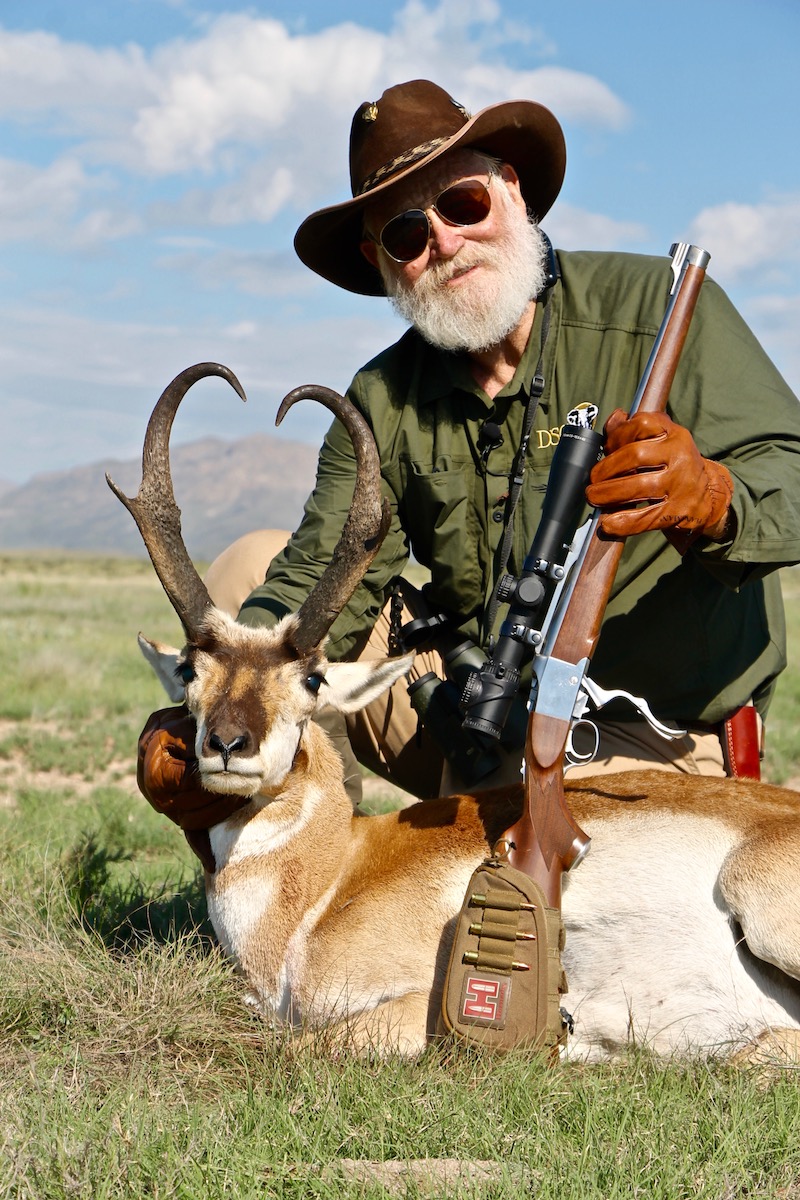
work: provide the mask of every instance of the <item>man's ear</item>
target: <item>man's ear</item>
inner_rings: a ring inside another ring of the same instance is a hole
[[[365,239],[360,244],[361,253],[374,268],[378,269],[378,250],[376,245],[371,239]]]
[[[522,196],[518,174],[513,166],[508,163],[501,163],[500,168],[501,176],[505,183],[509,192],[515,200],[525,206],[525,202]]]
[[[509,163],[504,162],[500,164],[500,171],[501,175],[506,182],[519,184],[519,176],[514,167]]]

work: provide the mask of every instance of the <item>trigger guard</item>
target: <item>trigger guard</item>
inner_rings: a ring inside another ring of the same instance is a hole
[[[599,747],[599,731],[596,725],[587,719],[578,719],[570,730],[564,755],[565,771],[573,767],[589,764],[593,761],[597,754]],[[586,754],[580,754],[575,749],[573,739],[574,733],[581,725],[591,730],[594,737],[594,745]]]

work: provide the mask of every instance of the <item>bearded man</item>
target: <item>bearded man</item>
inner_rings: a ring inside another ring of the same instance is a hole
[[[566,160],[562,130],[550,111],[527,99],[494,105],[473,116],[434,83],[418,80],[390,88],[354,115],[350,142],[351,200],[312,214],[299,228],[294,245],[304,264],[349,291],[387,297],[411,328],[356,374],[348,394],[375,432],[393,524],[367,576],[331,629],[330,658],[372,656],[387,649],[387,601],[433,619],[411,676],[411,705],[405,681],[337,732],[353,798],[357,802],[361,762],[422,799],[465,787],[487,787],[519,777],[526,695],[499,745],[482,757],[466,754],[451,720],[444,735],[421,713],[435,672],[484,657],[503,620],[495,592],[503,573],[519,574],[536,532],[552,456],[564,423],[594,422],[606,430],[606,456],[592,473],[586,504],[602,507],[605,531],[628,537],[591,670],[599,685],[645,697],[659,720],[688,730],[674,742],[661,739],[633,708],[599,713],[599,750],[586,773],[643,766],[720,775],[733,770],[726,753],[731,718],[748,708],[759,730],[786,654],[778,567],[800,560],[800,412],[795,398],[718,286],[706,278],[665,416],[624,417],[648,359],[672,282],[670,260],[609,253],[554,252],[539,225],[559,194]],[[330,558],[348,511],[354,483],[354,454],[344,429],[334,421],[321,450],[317,483],[295,534],[250,534],[215,563],[205,581],[214,600],[247,624],[273,623],[298,608]],[[181,778],[164,785],[164,718],[141,741],[140,780],[156,806]],[[431,571],[421,596],[398,580],[411,555]],[[673,530],[692,531],[692,547],[681,557],[664,535]]]

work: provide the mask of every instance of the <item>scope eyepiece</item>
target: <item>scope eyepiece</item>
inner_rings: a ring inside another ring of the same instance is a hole
[[[496,750],[476,735],[476,731],[464,727],[458,704],[458,692],[450,680],[442,680],[433,672],[429,672],[408,686],[408,692],[412,706],[435,742],[461,778],[469,785],[479,782],[499,766],[500,760]]]

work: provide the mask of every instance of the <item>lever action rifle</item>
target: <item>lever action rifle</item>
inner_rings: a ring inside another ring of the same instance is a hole
[[[563,782],[565,752],[571,728],[585,694],[584,679],[599,637],[602,621],[624,545],[624,538],[605,536],[599,528],[600,511],[595,509],[579,557],[557,599],[557,608],[548,624],[547,637],[533,663],[534,678],[524,757],[525,805],[520,819],[504,834],[510,864],[536,880],[552,908],[561,908],[561,875],[580,862],[589,849],[590,838],[576,823],[566,803]],[[629,413],[664,412],[705,274],[709,253],[682,242],[671,247],[674,281],[664,317]]]

